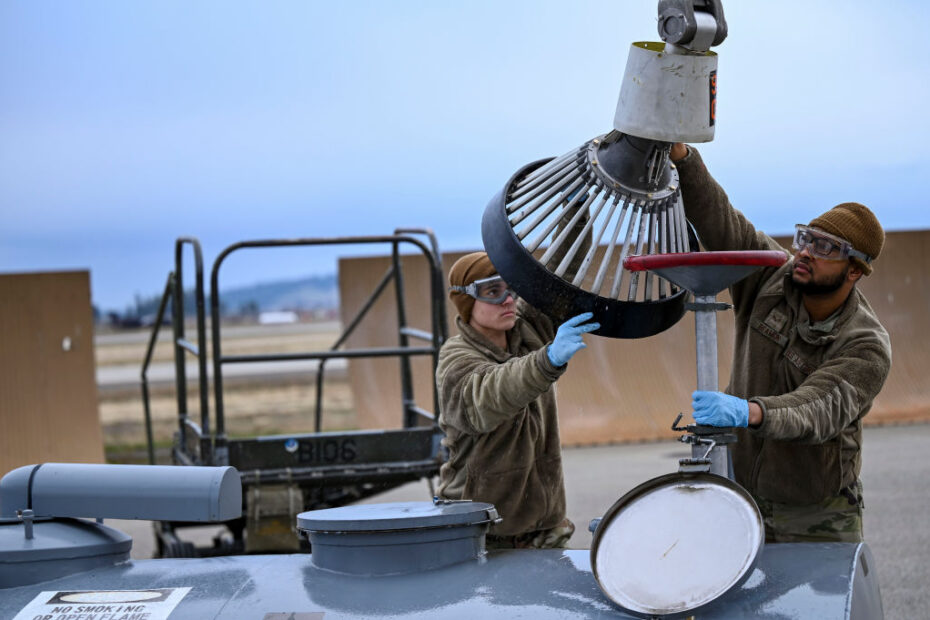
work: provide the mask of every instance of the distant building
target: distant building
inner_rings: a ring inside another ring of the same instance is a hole
[[[259,313],[258,318],[258,322],[263,325],[278,324],[286,324],[298,322],[298,316],[296,312],[292,311],[268,311]]]

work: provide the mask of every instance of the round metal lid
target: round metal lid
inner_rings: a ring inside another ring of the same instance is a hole
[[[24,524],[8,521],[0,525],[0,589],[32,584],[128,560],[132,542],[131,536],[104,525],[77,519],[38,519],[33,522],[33,538],[26,539]]]
[[[591,552],[592,567],[602,591],[623,609],[641,616],[670,616],[692,611],[715,600],[748,577],[764,542],[764,526],[757,505],[743,488],[728,479],[705,473],[676,473],[653,479],[637,487],[615,503],[605,516],[595,534]]]
[[[348,506],[304,512],[297,516],[298,529],[310,531],[331,531],[354,532],[403,530],[468,525],[485,522],[498,517],[493,504],[468,501],[441,502],[435,503],[425,502],[402,502]]]
[[[124,552],[128,552],[131,548],[132,540],[130,536],[115,529],[90,522],[74,519],[60,519],[56,520],[36,520],[33,525],[34,531],[32,540],[24,537],[24,525],[15,523],[6,523],[0,526],[0,563],[7,564],[53,561],[84,557],[93,557]]]

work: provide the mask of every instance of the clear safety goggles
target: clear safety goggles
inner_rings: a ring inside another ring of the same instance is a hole
[[[869,264],[872,258],[862,252],[857,250],[847,241],[822,231],[813,229],[805,225],[797,224],[795,227],[796,231],[792,244],[792,249],[799,252],[806,248],[813,257],[828,260],[845,260],[851,257],[857,258]]]
[[[516,295],[507,285],[504,281],[501,276],[497,275],[488,278],[477,280],[465,286],[450,286],[450,290],[456,291],[467,294],[477,300],[498,305],[504,303],[508,296],[512,296],[516,300]]]

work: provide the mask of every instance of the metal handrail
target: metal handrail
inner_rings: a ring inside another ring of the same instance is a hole
[[[437,291],[444,292],[444,283],[442,265],[442,258],[439,250],[437,238],[434,232],[429,228],[398,228],[394,230],[394,235],[411,234],[423,234],[429,239],[431,248],[437,268],[433,273],[437,280],[434,285]],[[438,325],[440,329],[439,334],[441,343],[448,339],[448,328],[446,320],[446,298],[443,293],[435,299],[435,309],[438,316],[434,317],[434,324]]]
[[[401,324],[399,334],[432,342],[435,349],[433,364],[433,379],[434,411],[439,411],[438,387],[435,383],[435,372],[438,365],[438,350],[448,337],[444,295],[437,295],[431,304],[431,321],[434,328],[432,334],[405,325],[406,321],[398,319]],[[395,279],[396,267],[392,251],[392,263],[372,293],[330,348],[331,351],[337,351],[348,338],[375,303],[391,280]],[[406,234],[422,234],[428,237],[436,268],[430,270],[431,276],[435,281],[430,281],[434,291],[442,291],[442,281],[441,258],[436,237],[430,228],[398,228],[394,230],[394,236]],[[314,425],[316,432],[322,432],[322,393],[326,358],[321,358],[317,368]],[[423,416],[422,410],[405,397],[403,405],[406,412],[412,411],[431,420],[436,419],[431,415]],[[403,293],[398,296],[398,307],[403,308]],[[409,418],[409,414],[405,412],[405,424]],[[408,359],[404,358],[400,362],[405,365]]]
[[[169,298],[172,300],[172,326],[174,351],[176,396],[178,408],[178,446],[186,446],[188,430],[193,430],[200,442],[200,462],[211,461],[211,439],[209,435],[209,423],[208,386],[206,353],[205,305],[203,287],[203,265],[201,248],[198,239],[190,237],[179,237],[175,245],[175,270],[169,273],[153,326],[141,372],[141,384],[145,421],[148,457],[150,464],[155,464],[154,443],[147,372],[151,362]],[[194,250],[195,266],[195,296],[197,311],[198,344],[194,345],[184,338],[183,248],[184,244],[190,244]],[[186,353],[198,357],[201,426],[189,421],[187,402]]]
[[[200,406],[200,461],[206,464],[212,462],[212,446],[209,429],[209,399],[206,352],[205,302],[204,297],[202,252],[199,240],[193,237],[179,237],[175,243],[175,287],[173,319],[177,394],[179,418],[180,445],[184,445],[186,430],[183,422],[188,416],[187,395],[186,354],[191,353],[197,357],[199,378],[198,383]],[[184,244],[191,244],[194,253],[195,267],[195,297],[198,344],[195,351],[188,347],[189,343],[185,340],[183,270],[183,248]]]
[[[327,350],[329,351],[268,354],[222,356],[222,363],[239,363],[328,359],[405,356],[416,355],[428,355],[433,353],[433,347],[411,347],[378,347],[354,349],[349,351]]]
[[[433,329],[433,346],[429,348],[413,348],[406,346],[406,335],[400,332],[401,346],[397,348],[383,348],[362,350],[359,354],[335,351],[276,355],[222,357],[221,349],[219,303],[219,270],[226,258],[234,252],[246,248],[388,243],[392,244],[392,266],[398,294],[398,317],[400,330],[406,327],[399,264],[398,246],[402,243],[408,243],[419,249],[427,259],[431,275],[430,282],[432,300],[442,299],[441,280],[438,252],[435,248],[435,237],[431,236],[434,248],[429,248],[418,238],[397,234],[388,236],[358,236],[334,238],[309,238],[244,241],[229,246],[220,253],[214,262],[211,272],[211,332],[213,348],[213,369],[214,400],[216,409],[216,427],[211,460],[206,463],[213,465],[228,465],[228,439],[226,435],[224,409],[222,364],[249,361],[277,361],[291,359],[325,359],[337,357],[401,356],[402,388],[405,428],[416,426],[418,415],[412,400],[412,384],[410,380],[409,355],[432,354],[434,371],[438,361],[439,348],[444,340],[445,324],[444,317],[434,308],[432,313]],[[438,398],[436,394],[434,377],[434,400],[438,413]],[[433,234],[429,231],[417,229],[416,233]],[[204,432],[208,431],[205,423]]]
[[[433,331],[433,345],[436,351],[433,360],[433,369],[432,378],[433,382],[434,410],[438,414],[440,410],[440,402],[436,371],[438,367],[438,356],[440,347],[448,338],[447,316],[444,279],[442,265],[442,259],[439,249],[437,238],[433,230],[429,228],[398,228],[394,230],[394,235],[405,234],[422,234],[428,238],[434,259],[435,269],[430,270],[433,279],[431,285],[434,296],[431,304]],[[407,335],[419,336],[409,332]],[[405,330],[401,329],[401,334],[405,333]]]

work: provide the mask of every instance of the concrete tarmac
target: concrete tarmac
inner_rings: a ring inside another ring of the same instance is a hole
[[[862,478],[865,492],[865,537],[875,556],[886,619],[925,618],[930,610],[930,565],[926,551],[930,546],[930,459],[925,458],[930,442],[930,424],[918,425],[877,427],[865,429]],[[578,527],[569,545],[577,549],[589,548],[592,539],[587,527],[591,519],[603,516],[613,503],[629,490],[651,478],[676,471],[678,459],[689,454],[689,447],[674,441],[573,448],[566,449],[563,454],[567,493],[568,515]],[[151,557],[153,545],[151,523],[109,520],[107,524],[130,533],[134,536],[133,558]],[[364,503],[399,501],[428,500],[431,494],[425,481],[407,484]],[[213,534],[210,528],[204,528],[202,544],[207,544]]]

